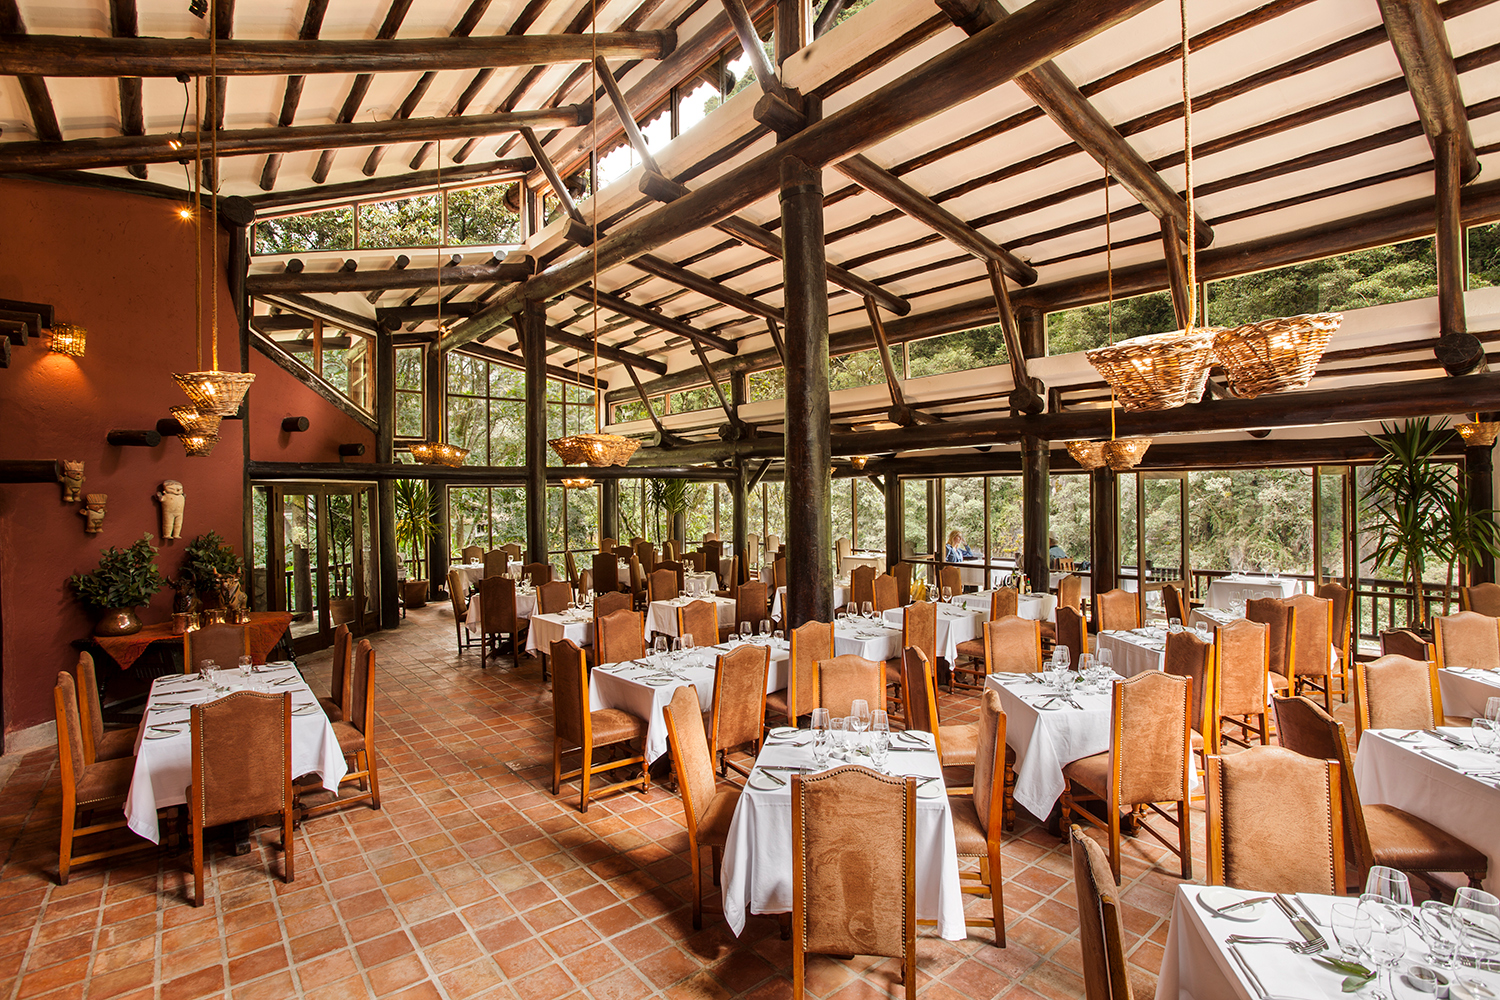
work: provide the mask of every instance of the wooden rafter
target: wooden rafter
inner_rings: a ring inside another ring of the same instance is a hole
[[[61,141],[62,136],[48,88],[43,74],[25,73],[7,68],[7,72],[15,72],[31,115],[34,132],[41,141]],[[0,36],[6,35],[15,36],[14,44],[23,46],[36,36],[20,37],[26,34],[26,29],[16,0],[0,0]],[[0,57],[0,65],[9,65]],[[106,75],[113,76],[119,75],[113,72]]]
[[[281,108],[277,123],[279,127],[291,127],[294,123],[305,80],[302,75],[290,75],[287,79]],[[298,36],[300,40],[311,40],[318,37],[328,5],[328,0],[309,0]],[[283,154],[273,153],[268,156],[263,168],[259,182],[260,189],[268,191],[274,188]]]
[[[547,328],[547,336],[550,341],[584,352],[584,360],[591,360],[591,356],[597,347],[598,357],[603,360],[612,361],[628,367],[661,375],[666,373],[667,367],[665,363],[620,349],[619,347],[597,343],[591,337],[565,330],[561,327],[549,324]]]
[[[138,77],[120,77],[118,81],[121,132],[125,135],[144,135],[142,80]],[[116,37],[135,37],[138,33],[138,15],[135,0],[110,0],[111,32]],[[143,165],[133,165],[128,170],[133,175],[143,180],[148,176],[147,167]]]
[[[362,73],[357,75],[335,120],[342,124],[352,123],[358,114],[373,78],[371,73]],[[377,41],[393,39],[411,5],[413,0],[392,0],[376,36]],[[335,149],[326,149],[321,155],[311,176],[315,183],[321,184],[326,180],[336,154]]]
[[[399,254],[391,266],[391,271],[401,271],[408,267],[410,263],[410,257],[405,254]],[[385,290],[382,288],[376,288],[367,293],[367,301],[374,303],[379,299]]]
[[[529,157],[523,157],[442,170],[440,178],[437,170],[420,171],[397,176],[275,192],[251,197],[247,199],[259,211],[358,199],[370,196],[387,196],[400,192],[437,188],[440,179],[443,183],[466,183],[482,179],[500,179],[509,176],[519,177],[535,164]]]
[[[305,272],[298,274],[250,274],[246,280],[246,290],[252,294],[262,294],[296,292],[309,293],[407,289],[426,287],[438,283],[439,267],[407,268],[376,271]],[[528,258],[525,262],[447,267],[441,269],[441,282],[445,285],[467,285],[521,280],[534,272],[534,263]]]
[[[631,301],[601,290],[596,292],[586,285],[569,291],[576,297],[592,301],[596,294],[599,305],[656,327],[664,331],[696,341],[700,339],[711,346],[727,354],[733,355],[738,352],[738,345],[714,334],[696,328],[678,319],[651,310]]]
[[[1435,0],[1378,0],[1387,34],[1398,58],[1429,143],[1437,154],[1439,145],[1451,136],[1462,183],[1472,181],[1481,171],[1459,84],[1458,74],[1442,15]]]

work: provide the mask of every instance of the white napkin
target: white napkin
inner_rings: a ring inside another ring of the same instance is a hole
[[[1296,955],[1281,944],[1237,944],[1228,946],[1231,956],[1238,960],[1242,972],[1246,972],[1258,996],[1266,1000],[1322,1000],[1327,996],[1310,975],[1311,958]]]

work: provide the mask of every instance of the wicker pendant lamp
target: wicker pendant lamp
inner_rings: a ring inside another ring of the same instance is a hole
[[[438,407],[436,439],[411,443],[408,448],[417,464],[457,467],[463,465],[469,454],[469,450],[447,442],[444,432],[444,411]],[[439,340],[444,332],[441,312],[443,303],[442,264],[445,249],[446,219],[446,199],[441,177],[442,141],[437,141],[438,210],[440,217],[440,237],[437,252],[437,323]]]
[[[597,224],[598,202],[598,161],[597,94],[598,88],[597,23],[591,16],[590,29],[594,50],[591,62],[591,99],[592,142],[590,206],[591,250],[593,267],[592,298],[594,362],[593,366],[594,386],[595,432],[571,435],[549,440],[549,444],[566,465],[625,466],[642,442],[638,439],[603,432],[599,390],[598,321],[598,233]],[[591,14],[597,16],[597,1]]]

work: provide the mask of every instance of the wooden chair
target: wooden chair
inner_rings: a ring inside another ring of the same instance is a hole
[[[1042,668],[1040,623],[1012,615],[996,621],[983,623],[984,675],[992,673],[1038,673]],[[975,689],[983,689],[985,685],[983,681],[976,681]],[[955,669],[955,687],[958,673]]]
[[[502,546],[501,549],[506,555],[509,561],[518,562],[522,561],[522,545],[517,542],[510,542]]]
[[[462,558],[465,564],[473,565],[483,563],[484,551],[481,546],[475,545],[471,545],[462,548]]]
[[[741,645],[717,658],[713,700],[707,724],[709,747],[716,757],[720,775],[724,776],[726,765],[748,778],[758,752],[764,729],[769,647],[755,645]],[[748,764],[730,758],[732,751],[747,746],[751,749]]]
[[[599,553],[613,553],[618,543],[616,539],[608,537],[600,538],[598,549]]]
[[[845,536],[835,540],[834,547],[834,561],[833,566],[836,574],[842,575],[845,561],[851,558],[853,549],[852,540]]]
[[[846,765],[813,775],[791,776],[793,851],[793,999],[805,997],[805,961],[808,950],[839,954],[868,954],[901,959],[907,1000],[917,1000],[915,886],[915,778],[886,776],[859,766]]]
[[[648,598],[650,602],[675,600],[680,594],[677,575],[671,568],[664,569],[658,568],[651,573],[648,582]]]
[[[768,619],[769,614],[767,596],[767,586],[763,583],[756,581],[740,585],[736,594],[736,623],[748,622],[758,629],[760,621]]]
[[[961,857],[978,859],[978,873],[960,872],[961,890],[964,894],[989,895],[992,915],[988,918],[967,918],[966,925],[994,927],[996,947],[1006,948],[1001,842],[1014,783],[1014,773],[1008,759],[1006,739],[1006,718],[998,693],[987,689],[981,698],[977,731],[977,744],[972,795],[948,795],[957,852]],[[929,683],[929,691],[935,704],[935,691]]]
[[[911,602],[912,563],[901,561],[891,567],[888,574],[896,581],[897,589],[897,605],[903,607]]]
[[[595,594],[600,595],[616,592],[626,592],[630,588],[621,586],[618,575],[618,562],[612,551],[596,553],[592,558],[591,565]]]
[[[643,613],[632,610],[624,609],[597,618],[595,622],[594,647],[597,664],[624,662],[645,657],[646,648]]]
[[[1191,683],[1191,696],[1189,722],[1192,749],[1200,758],[1219,751],[1213,729],[1215,716],[1213,698],[1217,687],[1214,643],[1199,638],[1191,629],[1167,635],[1162,670],[1168,675],[1187,678]]]
[[[670,570],[674,575],[679,594],[685,589],[685,582],[686,564],[680,561],[662,559],[656,562],[651,574],[663,570]]]
[[[921,650],[915,647],[908,647],[902,653],[902,702],[909,707],[906,729],[933,733],[934,745],[942,767],[974,767],[979,744],[978,724],[942,726],[939,714],[932,666]]]
[[[220,667],[235,668],[240,657],[251,655],[249,629],[243,626],[226,624],[210,624],[183,634],[183,668],[185,673],[199,671],[203,660],[213,660]]]
[[[1082,577],[1076,574],[1068,574],[1060,579],[1058,585],[1058,607],[1072,607],[1082,611]]]
[[[1120,809],[1129,807],[1135,812],[1138,831],[1148,832],[1180,858],[1182,879],[1192,878],[1189,805],[1190,791],[1190,729],[1191,681],[1150,670],[1113,684],[1110,750],[1068,763],[1063,770],[1067,785],[1062,796],[1062,825],[1069,825],[1074,814],[1109,833],[1108,850],[1111,870],[1118,884],[1120,868]],[[1177,829],[1179,843],[1175,846],[1145,821],[1148,808]],[[1100,820],[1086,810],[1075,809],[1075,803],[1091,800],[1102,801],[1107,818]],[[1175,802],[1177,814],[1175,819],[1159,806],[1163,802]]]
[[[939,568],[938,579],[939,590],[946,589],[955,595],[961,593],[963,589],[962,578],[959,566],[946,565]]]
[[[1333,673],[1330,654],[1333,631],[1332,604],[1330,600],[1303,594],[1297,594],[1283,600],[1295,613],[1295,639],[1289,693],[1300,694],[1306,689],[1320,691],[1323,695],[1325,710],[1332,711]]]
[[[1345,863],[1339,765],[1335,760],[1314,760],[1279,746],[1256,746],[1228,756],[1210,755],[1207,764],[1207,799],[1209,884],[1250,889],[1260,893],[1313,893],[1325,895],[1345,895]]]
[[[536,594],[536,605],[538,613],[545,614],[554,614],[566,611],[569,605],[573,600],[573,593],[569,584],[565,581],[553,581],[538,586]]]
[[[1460,589],[1460,602],[1461,610],[1474,612],[1490,617],[1500,618],[1500,584],[1487,582]]]
[[[683,561],[692,567],[693,572],[701,573],[705,571],[705,559],[704,554],[700,551],[691,551],[683,554]]]
[[[775,558],[779,557],[782,546],[780,536],[773,534],[767,534],[765,541],[765,553],[774,560]]]
[[[665,559],[671,561],[679,561],[682,554],[677,540],[669,538],[663,542],[662,549],[662,554]]]
[[[586,814],[590,798],[609,794],[638,784],[642,795],[650,793],[650,774],[645,755],[647,723],[637,716],[620,709],[590,710],[588,669],[582,649],[569,639],[553,641],[550,652],[553,672],[552,692],[554,723],[554,740],[552,793],[558,796],[562,782],[580,778],[579,812]],[[641,777],[621,781],[591,790],[592,776],[640,765]],[[639,754],[627,748],[624,756],[595,765],[595,751],[633,743],[638,740],[641,746]],[[579,768],[563,773],[563,757],[575,753],[582,755]]]
[[[646,575],[638,555],[632,554],[629,560],[629,592],[632,598],[633,606],[637,608],[644,608],[647,603],[647,592]]]
[[[570,549],[565,552],[565,560],[566,580],[574,589],[577,593],[582,593],[583,589],[580,585],[580,575],[574,555]]]
[[[71,866],[156,847],[147,841],[102,849],[74,856],[74,846],[77,839],[124,828],[127,824],[122,812],[116,820],[113,815],[122,809],[129,792],[136,759],[132,756],[90,763],[85,758],[83,727],[79,719],[77,691],[73,676],[65,671],[59,671],[54,690],[54,704],[59,742],[59,767],[62,796],[58,878],[59,885],[67,885]],[[109,820],[96,821],[96,814],[109,813]],[[83,824],[79,826],[80,810],[83,814]]]
[[[1348,589],[1335,582],[1327,582],[1316,586],[1315,596],[1331,601],[1332,644],[1338,651],[1337,673],[1330,673],[1330,682],[1337,682],[1339,694],[1343,702],[1348,703],[1350,692],[1350,673],[1352,633],[1351,624],[1352,603]]]
[[[630,596],[616,591],[607,593],[597,596],[593,605],[594,635],[597,636],[599,619],[620,610],[632,611]]]
[[[1059,645],[1067,647],[1070,653],[1070,664],[1075,665],[1079,663],[1082,653],[1088,651],[1089,647],[1085,621],[1080,611],[1070,606],[1064,606],[1060,604],[1056,612],[1056,639],[1054,646]]]
[[[264,694],[241,690],[206,704],[190,706],[191,784],[187,790],[193,842],[194,906],[202,906],[204,894],[204,843],[206,828],[279,813],[282,822],[283,882],[294,882],[294,823],[297,812],[292,770],[291,693]]]
[[[1434,646],[1409,629],[1394,629],[1380,633],[1381,656],[1396,654],[1419,660],[1435,660],[1436,655]]]
[[[481,668],[487,668],[487,656],[492,652],[498,653],[498,636],[508,636],[512,645],[513,665],[518,668],[521,649],[520,629],[516,606],[516,585],[514,580],[502,577],[488,577],[481,581],[480,592],[481,624]]]
[[[1141,625],[1137,595],[1117,588],[1095,596],[1097,631],[1119,631],[1137,628]]]
[[[920,649],[934,670],[941,670],[941,662],[937,654],[937,604],[933,602],[917,602],[904,609],[901,650],[913,647]],[[906,722],[905,704],[901,697],[902,687],[902,655],[886,661],[886,680],[896,697],[886,699],[892,703],[889,713]]]
[[[745,539],[744,562],[746,566],[758,566],[760,562],[760,543],[759,536],[755,533],[748,533]]]
[[[102,710],[93,658],[88,652],[80,652],[77,667],[77,704],[83,741],[85,763],[90,764],[134,756],[139,727],[132,727],[106,730],[103,725]]]
[[[828,708],[831,716],[849,716],[853,700],[864,699],[871,710],[886,709],[886,689],[883,664],[852,654],[844,654],[817,662],[817,707]]]
[[[643,572],[648,575],[654,570],[656,561],[657,553],[655,546],[650,541],[642,541],[635,546],[634,551],[636,557],[639,561]]]
[[[1420,661],[1397,655],[1388,655],[1369,662],[1355,662],[1354,673],[1356,747],[1367,729],[1432,729],[1436,726],[1467,724],[1467,720],[1446,719],[1443,712],[1437,665],[1431,661]]]
[[[819,705],[817,663],[834,658],[834,633],[832,624],[816,621],[810,621],[790,631],[790,654],[788,664],[788,683],[785,689],[766,694],[767,713],[776,713],[784,717],[786,725],[795,727],[799,718]]]
[[[553,568],[549,563],[541,562],[532,562],[524,565],[522,573],[524,579],[528,580],[534,587],[539,587],[553,580]]]
[[[1467,844],[1414,815],[1391,805],[1362,806],[1353,775],[1353,763],[1343,725],[1307,698],[1273,697],[1280,745],[1299,754],[1319,760],[1333,760],[1339,762],[1345,859],[1353,862],[1356,874],[1351,885],[1363,887],[1371,865],[1393,867],[1416,875],[1437,889],[1432,872],[1455,872],[1464,874],[1472,887],[1478,888],[1487,875],[1488,858]]]
[[[702,547],[704,555],[704,571],[720,574],[723,548],[722,543],[716,540],[705,540]]]
[[[1176,618],[1181,623],[1186,625],[1189,617],[1189,610],[1179,590],[1171,583],[1164,583],[1162,587],[1163,605],[1168,619]]]
[[[983,686],[982,676],[987,675],[990,670],[987,661],[987,640],[982,633],[981,636],[958,643],[956,649],[959,660],[952,665],[951,687],[955,689],[976,690]],[[1004,618],[1016,616],[1018,608],[1018,594],[1016,590],[1002,587],[994,590],[991,594],[988,622],[996,622]],[[1040,623],[1036,623],[1038,657],[1040,654]],[[985,667],[982,675],[978,667],[982,663]]]
[[[343,721],[349,701],[350,665],[352,646],[352,637],[346,624],[335,628],[334,642],[330,670],[329,698],[319,698],[319,703],[330,722]]]
[[[734,597],[737,593],[738,587],[750,582],[759,582],[758,577],[755,581],[751,581],[746,573],[742,571],[742,564],[738,556],[731,556],[727,563],[721,560],[719,574],[719,581],[722,585],[720,589],[715,591],[715,596],[724,597]]]
[[[505,576],[508,571],[509,556],[504,548],[487,551],[483,559],[483,579],[487,579]]]
[[[875,569],[867,564],[862,564],[854,569],[851,573],[850,600],[862,611],[865,602],[873,603],[875,599],[874,590],[874,581],[876,574]]]
[[[1449,616],[1434,616],[1432,620],[1436,660],[1439,669],[1451,667],[1491,670],[1500,669],[1500,618],[1493,618],[1468,610]]]
[[[872,585],[873,609],[878,614],[903,606],[899,599],[899,587],[895,578],[885,575],[873,578]]]
[[[1086,1000],[1148,1000],[1155,995],[1156,985],[1135,967],[1127,964],[1124,947],[1123,906],[1109,868],[1109,861],[1104,849],[1077,825],[1072,825],[1069,830],[1080,927],[1080,940]]]
[[[1243,747],[1249,747],[1252,733],[1259,737],[1260,745],[1269,744],[1270,736],[1267,714],[1270,655],[1268,639],[1269,627],[1262,623],[1241,619],[1215,629],[1214,651],[1216,688],[1212,706],[1214,720],[1210,726],[1215,753],[1227,742]],[[1238,737],[1223,732],[1226,724],[1239,727]]]
[[[346,720],[332,724],[340,749],[350,766],[340,784],[340,798],[302,810],[304,818],[360,801],[368,801],[372,809],[381,809],[377,760],[374,737],[375,715],[375,651],[368,640],[361,639],[356,648],[350,679],[350,698]],[[342,796],[342,787],[351,784],[358,784],[361,793],[346,798]]]
[[[1295,608],[1278,598],[1249,599],[1246,603],[1245,619],[1266,625],[1269,663],[1269,681],[1274,692],[1289,692],[1295,661],[1295,645],[1297,636]]]
[[[772,587],[773,591],[787,585],[786,557],[782,556],[778,556],[772,563],[772,574],[773,580]]]
[[[474,645],[475,640],[465,627],[468,619],[469,603],[462,591],[462,579],[458,571],[450,570],[448,574],[448,592],[455,622],[457,647],[460,652]],[[348,626],[339,626],[347,630]]]
[[[689,861],[693,884],[693,928],[702,929],[702,869],[700,854],[705,847],[710,850],[712,882],[718,886],[720,879],[720,861],[727,835],[741,792],[736,788],[719,786],[702,721],[699,699],[693,685],[677,687],[663,712],[675,779],[681,796],[689,847]]]
[[[717,614],[717,606],[714,601],[698,600],[676,609],[677,619],[677,636],[692,636],[695,647],[712,646],[719,642],[719,630]]]

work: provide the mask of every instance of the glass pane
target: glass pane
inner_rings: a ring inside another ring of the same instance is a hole
[[[1148,582],[1177,581],[1186,580],[1182,564],[1182,541],[1181,492],[1184,482],[1176,478],[1156,478],[1148,477],[1143,480],[1144,494],[1144,532]],[[1153,609],[1161,608],[1163,600],[1159,590],[1148,591],[1147,606]]]
[[[377,518],[375,512],[377,505],[375,489],[370,487],[358,492],[356,499],[362,528],[360,542],[363,573],[363,614],[371,614],[378,609],[380,595],[378,548],[376,537]]]
[[[1306,469],[1246,469],[1189,472],[1189,536],[1192,564],[1199,571],[1267,571],[1275,569],[1285,573],[1310,574],[1312,567],[1311,471]]]
[[[582,558],[576,559],[580,570],[588,563],[587,554],[597,549],[599,517],[599,491],[596,487],[585,489],[569,489],[568,494],[568,546],[573,552],[582,554]],[[566,570],[565,562],[559,560],[559,571]]]
[[[701,483],[692,487],[692,499],[687,508],[686,531],[685,540],[689,548],[696,547],[706,533],[719,531],[715,517],[715,492],[719,484]],[[728,513],[728,499],[726,494],[722,499],[724,503],[724,532],[721,536],[726,542],[731,541],[729,536],[731,523]]]
[[[1059,355],[1093,348],[1109,342],[1109,311],[1105,305],[1095,305],[1047,315],[1048,355]],[[1164,291],[1115,301],[1113,305],[1113,338],[1116,342],[1131,337],[1175,330],[1177,325],[1170,294]]]
[[[395,353],[396,364],[395,381],[395,389],[421,392],[423,388],[423,375],[425,350],[421,348],[396,348]]]
[[[511,183],[448,192],[448,229],[447,244],[454,246],[515,244],[521,241],[519,202],[519,184]]]
[[[1051,504],[1049,515],[1049,532],[1068,557],[1085,565],[1091,560],[1091,486],[1089,476],[1080,474],[1066,475],[1055,475],[1050,476]]]
[[[354,620],[353,594],[354,590],[354,529],[353,516],[354,496],[347,493],[330,493],[327,497],[329,552],[328,578],[331,591],[330,623],[333,627]]]
[[[911,367],[908,377],[915,378],[968,370],[1006,363],[1008,359],[1002,328],[996,324],[988,327],[947,334],[910,343],[908,349]]]
[[[984,479],[980,477],[944,479],[944,503],[945,535],[943,553],[945,561],[951,556],[963,560],[984,558]],[[950,547],[958,551],[950,553]],[[960,536],[954,539],[955,531]]]
[[[1132,592],[1137,590],[1137,575],[1136,567],[1138,556],[1136,545],[1137,520],[1136,515],[1136,473],[1125,473],[1118,476],[1119,517],[1117,539],[1120,586]]]
[[[1436,295],[1435,243],[1431,237],[1347,254],[1213,282],[1208,285],[1208,317],[1213,324],[1232,326],[1272,317],[1324,311],[1352,309]]]
[[[269,500],[269,490],[262,486],[255,486],[252,495],[252,531],[253,543],[251,587],[252,610],[261,611],[269,610],[269,587],[268,578],[269,540],[267,536],[267,519]]]
[[[700,77],[696,84],[689,84],[679,88],[680,99],[679,106],[679,125],[681,132],[689,129],[722,103],[722,96],[718,85],[707,81]],[[707,73],[715,75],[712,67]]]
[[[1022,517],[1022,477],[1013,475],[990,477],[990,552],[992,561],[1004,563],[1008,569],[1015,569],[1015,555],[1023,546]]]
[[[785,394],[785,374],[783,369],[779,368],[749,374],[747,390],[750,402],[756,402],[783,399]]]
[[[749,492],[747,498],[747,520],[749,532],[756,534],[760,537],[763,551],[766,537],[768,533],[765,520],[764,483]]]
[[[491,403],[489,435],[490,465],[525,465],[525,403],[520,401],[498,400]]]
[[[525,400],[525,377],[523,371],[504,365],[490,363],[488,377],[488,391],[491,396]],[[483,393],[482,388],[475,391]]]
[[[437,193],[412,198],[360,205],[360,246],[366,248],[413,247],[435,245],[439,242],[441,229],[439,199]]]
[[[486,404],[484,400],[470,397],[449,395],[446,434],[448,442],[470,450],[465,464],[478,465],[494,464],[488,450],[488,422],[486,416]]]
[[[447,356],[447,389],[450,394],[485,395],[488,364],[484,360],[459,352],[450,352]]]
[[[396,425],[395,432],[398,437],[424,437],[423,415],[424,410],[422,393],[398,392],[395,399],[396,413]]]
[[[495,546],[512,542],[521,543],[524,550],[526,535],[526,503],[525,490],[521,488],[495,488],[491,490],[492,496],[491,507],[493,522],[492,531]]]
[[[766,494],[765,507],[765,517],[768,535],[774,534],[785,540],[785,504],[784,483],[777,481],[765,483]]]
[[[848,538],[853,547],[853,479],[833,479],[831,485],[831,537],[836,541],[841,538]]]
[[[283,499],[285,554],[284,568],[287,608],[294,616],[290,629],[292,636],[297,637],[318,633],[319,629],[317,609],[320,597],[316,592],[317,524],[316,497],[308,494],[286,494]]]
[[[886,504],[884,492],[868,479],[856,479],[857,537],[854,544],[858,550],[884,552],[886,540],[885,531]]]
[[[1346,578],[1343,540],[1345,530],[1343,504],[1343,495],[1345,476],[1342,472],[1319,474],[1318,481],[1320,512],[1320,539],[1322,574],[1325,580],[1341,581]]]
[[[928,495],[929,481],[922,478],[902,481],[903,511],[903,546],[902,559],[932,553]]]
[[[881,384],[886,380],[878,349],[873,349],[831,358],[829,368],[829,381],[830,391]],[[902,358],[893,352],[892,360],[898,379],[902,373]]]
[[[462,549],[476,544],[487,551],[494,547],[489,507],[491,490],[483,487],[450,487],[448,491],[450,538],[450,552],[455,561],[462,561]]]
[[[1484,226],[1475,226],[1468,231],[1468,256],[1469,288],[1488,287],[1500,284],[1500,222]]]
[[[618,494],[618,508],[617,541],[628,541],[631,537],[641,536],[642,519],[641,515],[643,488],[642,481],[638,479],[625,479],[619,481]]]
[[[319,212],[258,221],[255,227],[254,254],[272,254],[353,249],[353,208],[347,206]]]

